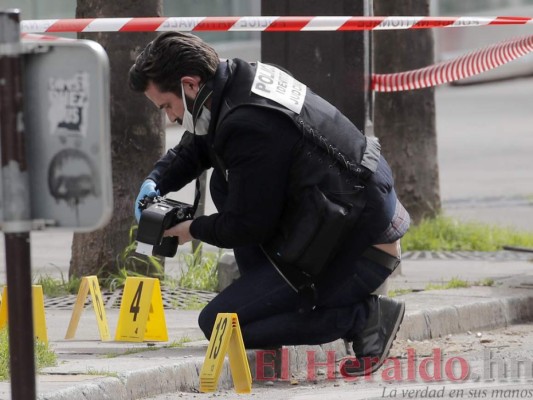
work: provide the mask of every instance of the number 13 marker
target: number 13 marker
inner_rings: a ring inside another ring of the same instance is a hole
[[[214,329],[212,333],[203,366],[200,375],[200,392],[212,392],[216,390],[217,384],[227,352],[229,356],[229,362],[235,388],[237,393],[250,393],[252,380],[247,357],[238,320],[237,314],[233,313],[219,313],[215,322]]]

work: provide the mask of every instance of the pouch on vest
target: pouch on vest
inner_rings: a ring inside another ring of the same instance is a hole
[[[351,192],[326,196],[316,185],[303,190],[300,200],[295,207],[288,207],[288,211],[282,215],[279,232],[264,247],[273,261],[286,268],[295,268],[309,276],[317,276],[335,255],[347,230],[353,226],[365,204],[364,192],[362,187]],[[349,201],[339,201],[339,197]]]

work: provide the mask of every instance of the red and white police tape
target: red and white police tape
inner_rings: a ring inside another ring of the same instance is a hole
[[[491,25],[526,24],[533,24],[533,18],[523,17],[191,17],[175,18],[158,17],[154,18],[113,18],[30,20],[20,22],[23,39],[55,40],[60,39],[50,35],[35,35],[30,32],[102,32],[169,31],[322,31],[334,30],[339,31],[362,30],[418,29],[444,27],[465,27]],[[372,89],[377,92],[393,92],[426,88],[471,77],[505,64],[533,51],[533,35],[498,43],[448,61],[415,70],[389,74],[373,74],[372,79]]]
[[[169,31],[346,31],[416,29],[466,27],[475,27],[491,25],[518,25],[533,24],[533,17],[511,16],[478,17],[472,16],[446,17],[412,16],[374,16],[370,17],[358,16],[227,16],[223,17],[156,17],[134,18],[101,18],[67,19],[26,20],[21,22],[21,32],[26,33],[71,32],[112,32]]]
[[[426,88],[467,78],[477,75],[510,62],[533,51],[533,35],[521,38],[509,40],[480,49],[454,59],[416,70],[389,74],[373,74],[372,79],[372,89],[377,92],[393,92]]]

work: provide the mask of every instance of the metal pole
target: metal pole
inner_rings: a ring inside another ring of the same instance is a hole
[[[23,129],[22,78],[22,67],[20,53],[20,18],[18,10],[0,11],[0,138],[3,203],[3,221],[2,228],[5,234],[6,268],[9,302],[8,300],[11,389],[12,400],[34,400],[36,396],[31,278],[30,238],[31,218],[28,176]]]
[[[372,36],[372,32],[366,30],[363,39],[363,47],[364,79],[364,121],[361,126],[364,134],[368,136],[374,136],[374,93],[371,87],[371,78],[374,71],[374,53]],[[364,16],[373,16],[373,0],[363,0]]]

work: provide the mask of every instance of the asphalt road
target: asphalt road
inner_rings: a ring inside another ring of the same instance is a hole
[[[462,87],[444,86],[436,90],[437,109],[438,151],[441,188],[441,195],[444,201],[466,198],[487,198],[529,196],[533,196],[533,132],[531,128],[533,123],[533,78],[528,78],[494,83]]]
[[[473,220],[506,226],[511,226],[523,230],[533,231],[533,132],[531,128],[533,124],[533,78],[526,78],[479,85],[458,87],[442,86],[436,90],[438,150],[441,197],[443,201],[443,209],[448,214],[462,219]]]

